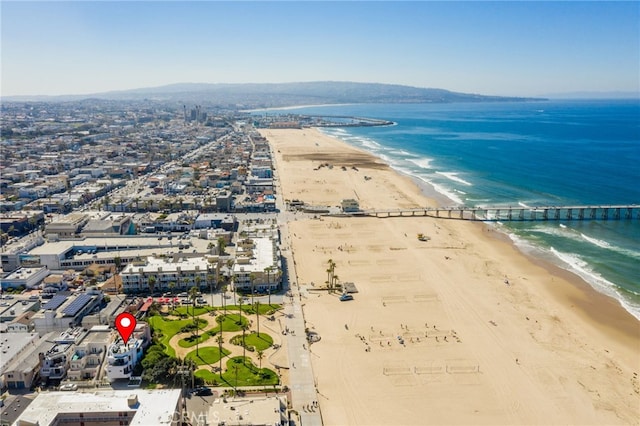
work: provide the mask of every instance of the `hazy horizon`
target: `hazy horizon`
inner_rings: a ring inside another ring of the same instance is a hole
[[[244,2],[24,2],[2,1],[1,97],[28,96],[84,95],[185,83],[267,83],[335,81],[394,84],[497,96],[550,96],[580,93],[640,93],[640,39],[639,4],[635,2]]]

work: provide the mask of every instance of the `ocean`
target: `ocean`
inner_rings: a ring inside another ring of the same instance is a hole
[[[640,100],[553,101],[533,102],[422,104],[363,104],[289,109],[287,113],[360,116],[394,121],[396,125],[380,127],[324,128],[323,132],[376,155],[399,171],[431,185],[442,197],[440,202],[470,206],[516,206],[640,204]],[[640,219],[629,220],[589,221],[503,222],[493,224],[509,235],[522,252],[548,260],[580,276],[598,290],[619,300],[627,310],[640,320]]]

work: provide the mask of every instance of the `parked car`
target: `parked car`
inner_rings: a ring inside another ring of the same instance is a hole
[[[342,294],[339,299],[341,301],[349,301],[354,299],[352,295],[350,294],[345,294],[347,293],[343,294]]]
[[[73,391],[77,390],[78,387],[77,384],[70,383],[66,383],[68,384],[61,385],[59,389],[61,391]]]
[[[194,393],[199,396],[209,396],[213,394],[212,390],[210,388],[206,387],[199,387],[194,390]]]

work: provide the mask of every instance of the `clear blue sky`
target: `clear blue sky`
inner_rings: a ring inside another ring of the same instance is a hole
[[[146,87],[183,82],[235,83],[252,82],[283,82],[333,80],[392,83],[495,95],[533,95],[579,91],[640,91],[640,2],[272,2],[17,2],[1,1],[1,95],[78,94]]]

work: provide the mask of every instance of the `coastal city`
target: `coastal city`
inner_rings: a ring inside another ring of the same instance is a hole
[[[393,2],[389,1],[0,1],[0,426],[133,426],[640,425],[640,19],[640,1]]]
[[[633,423],[640,392],[637,362],[637,320],[616,301],[588,286],[581,278],[530,260],[500,233],[496,221],[571,226],[574,221],[631,224],[638,214],[637,206],[479,207],[449,204],[429,186],[390,167],[388,156],[376,156],[351,143],[347,131],[395,131],[391,120],[344,115],[303,115],[256,105],[187,104],[170,100],[94,100],[9,102],[3,103],[0,175],[1,274],[0,313],[0,424],[16,426],[70,424],[118,425],[261,425],[506,423],[545,423],[547,412],[532,412],[520,401],[565,401],[552,407],[554,419],[567,423]],[[415,417],[413,409],[426,401],[438,401],[428,410],[428,421]],[[121,335],[121,316],[135,319],[128,336]],[[618,335],[602,334],[601,323],[615,323]],[[591,303],[598,303],[598,311],[587,311]]]
[[[176,108],[112,102],[83,102],[67,104],[3,104],[1,177],[2,285],[0,316],[2,355],[0,387],[10,396],[3,400],[3,424],[49,424],[47,419],[73,420],[64,401],[69,395],[49,391],[73,392],[73,409],[106,422],[133,415],[135,424],[247,424],[280,424],[306,417],[305,423],[320,424],[312,377],[308,371],[288,372],[294,362],[318,336],[307,330],[303,320],[292,313],[300,311],[294,262],[286,240],[288,215],[312,216],[301,202],[282,199],[270,145],[255,127],[301,128],[300,117],[283,116],[281,120],[261,119],[242,112],[206,111],[199,106]],[[132,339],[124,343],[114,330],[114,318],[125,311],[138,319]],[[104,403],[109,408],[93,413],[91,404]],[[165,402],[150,407],[144,400],[160,398]],[[137,403],[145,406],[145,413],[134,412]]]

